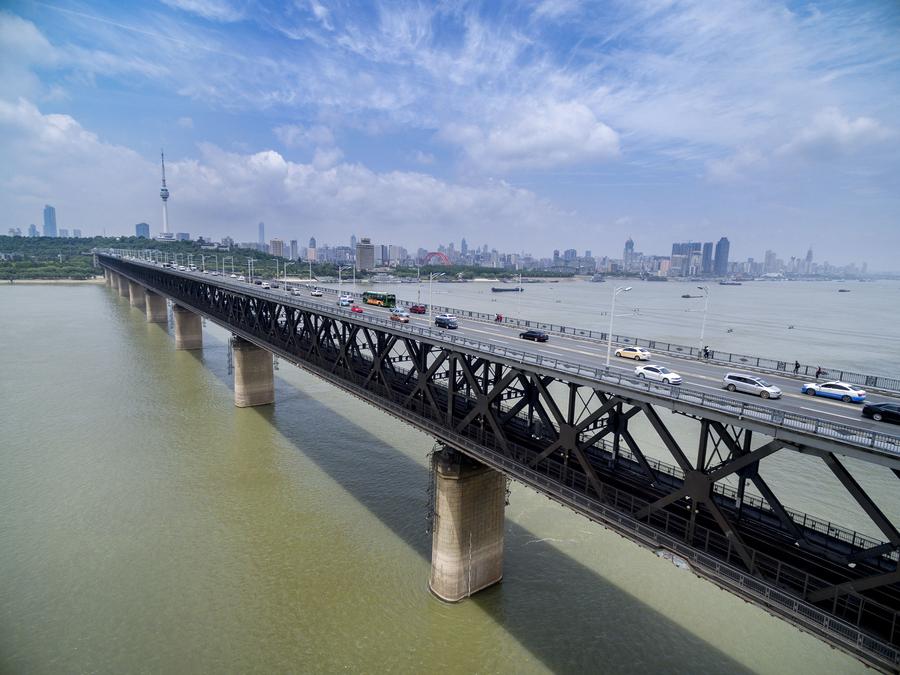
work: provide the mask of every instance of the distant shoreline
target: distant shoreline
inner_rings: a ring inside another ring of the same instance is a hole
[[[61,284],[101,284],[105,282],[102,276],[91,279],[25,279],[3,280],[3,285],[32,284],[48,285]]]

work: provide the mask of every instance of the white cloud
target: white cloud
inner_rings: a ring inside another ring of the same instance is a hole
[[[447,127],[441,138],[459,143],[477,164],[503,169],[530,168],[547,168],[612,158],[619,154],[619,138],[616,132],[596,118],[593,112],[583,104],[572,101],[563,103],[551,101],[521,104],[506,122],[495,123],[487,132],[481,132],[475,125]]]
[[[245,15],[242,8],[226,0],[161,0],[165,5],[190,13],[195,14],[206,19],[225,23],[240,21]]]
[[[177,229],[253,239],[253,224],[264,219],[276,234],[296,239],[315,234],[326,241],[343,241],[353,232],[408,245],[428,245],[446,238],[447,233],[492,241],[514,228],[523,238],[540,233],[560,234],[575,226],[572,219],[529,191],[515,188],[499,180],[475,185],[453,184],[423,173],[398,171],[377,172],[358,164],[340,163],[339,149],[320,148],[311,164],[291,162],[274,150],[246,153],[228,152],[212,144],[200,144],[198,157],[167,159],[167,180],[171,193],[169,208],[171,221]],[[107,143],[67,115],[42,114],[32,103],[22,100],[16,103],[0,102],[0,142],[6,160],[0,168],[0,200],[4,203],[9,224],[35,222],[44,203],[56,204],[62,222],[76,225],[88,232],[130,232],[133,223],[143,221],[159,226],[158,169],[156,157],[145,159],[127,147]],[[101,212],[92,208],[95,203],[103,203]]]
[[[318,170],[322,170],[330,168],[337,164],[343,157],[343,152],[338,148],[332,146],[327,148],[316,148],[313,159],[313,166]]]
[[[316,0],[310,0],[310,9],[317,20],[321,23],[323,27],[332,32],[333,27],[330,21],[330,14],[329,10]]]
[[[300,148],[318,145],[329,145],[334,143],[334,138],[333,134],[329,128],[321,125],[306,126],[293,124],[276,126],[273,131],[276,137],[280,141],[286,146],[292,148]]]
[[[715,181],[728,182],[736,180],[744,176],[748,170],[759,167],[765,160],[761,152],[754,148],[741,148],[734,154],[725,158],[707,161],[707,171],[709,178]]]
[[[424,166],[429,166],[434,164],[436,159],[434,155],[430,153],[420,150],[416,150],[412,156],[413,161]]]
[[[99,232],[104,226],[111,231],[125,231],[132,224],[144,219],[156,201],[148,188],[157,178],[157,168],[129,148],[103,142],[69,115],[43,114],[30,102],[22,99],[14,103],[0,100],[0,147],[5,161],[0,164],[0,197],[7,206],[6,216],[9,222],[34,223],[44,203],[57,205],[61,221],[89,232]]]
[[[180,117],[177,121],[178,126],[188,129],[192,129],[194,127],[194,123],[192,118],[188,116],[183,116],[185,117]]]
[[[893,134],[876,120],[868,117],[859,117],[852,119],[845,116],[837,108],[828,108],[816,114],[811,123],[790,141],[779,148],[778,153],[782,155],[793,155],[812,160],[826,160],[853,154],[861,151],[891,137]]]

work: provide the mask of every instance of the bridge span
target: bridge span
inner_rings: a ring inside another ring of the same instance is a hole
[[[900,531],[850,471],[847,458],[864,462],[893,482],[900,478],[900,437],[861,421],[837,422],[793,408],[751,403],[732,395],[642,381],[601,366],[596,354],[558,356],[520,343],[394,322],[374,313],[352,314],[347,309],[225,278],[171,269],[109,253],[97,255],[108,284],[146,313],[147,321],[167,322],[167,300],[172,301],[176,349],[202,349],[202,316],[233,333],[236,406],[268,405],[274,402],[273,353],[435,437],[444,448],[434,456],[434,522],[430,589],[441,598],[456,602],[501,579],[506,475],[646,547],[682,556],[695,572],[884,670],[900,670]],[[790,508],[764,477],[773,455],[796,452],[816,459],[869,518],[881,537],[871,538]],[[671,462],[657,461],[646,452],[650,443],[668,453]],[[667,410],[678,418],[663,420]]]

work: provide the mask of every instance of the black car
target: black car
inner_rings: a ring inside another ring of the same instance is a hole
[[[862,411],[862,416],[878,421],[883,421],[896,423],[900,423],[900,404],[883,402],[885,403],[868,403],[863,406]]]
[[[542,331],[536,330],[529,330],[524,332],[520,333],[519,337],[522,339],[530,340],[538,342],[547,342],[549,338],[548,334]]]

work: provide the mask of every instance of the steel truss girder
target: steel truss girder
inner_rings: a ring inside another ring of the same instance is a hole
[[[548,475],[584,476],[584,491],[604,501],[609,493],[610,480],[627,470],[630,481],[639,478],[645,506],[631,514],[645,518],[652,527],[659,527],[654,515],[665,511],[667,519],[687,517],[686,541],[695,546],[700,528],[718,528],[746,569],[758,574],[753,551],[744,540],[743,489],[747,480],[754,484],[793,542],[807,545],[806,537],[759,473],[760,461],[786,447],[805,450],[778,439],[752,449],[750,431],[732,430],[719,420],[699,418],[701,437],[696,464],[692,463],[651,404],[572,382],[523,365],[503,363],[390,328],[364,324],[330,310],[318,311],[242,294],[237,291],[160,272],[153,275],[141,268],[134,273],[146,275],[142,282],[177,302],[181,299],[218,322],[236,327],[296,357],[356,386],[369,390],[432,422],[439,421],[452,431],[473,439]],[[678,485],[655,469],[628,428],[630,420],[642,414],[685,476]],[[812,600],[871,590],[897,582],[889,572],[817,589],[807,596]],[[713,488],[717,482],[730,475],[739,477],[738,504],[730,510]],[[896,546],[896,529],[888,522],[882,530],[889,542],[854,553],[861,561],[884,555]],[[845,480],[840,481],[870,516],[877,512],[863,505],[865,493]],[[620,465],[620,448],[627,448],[634,461]],[[699,507],[707,513],[701,525]]]

